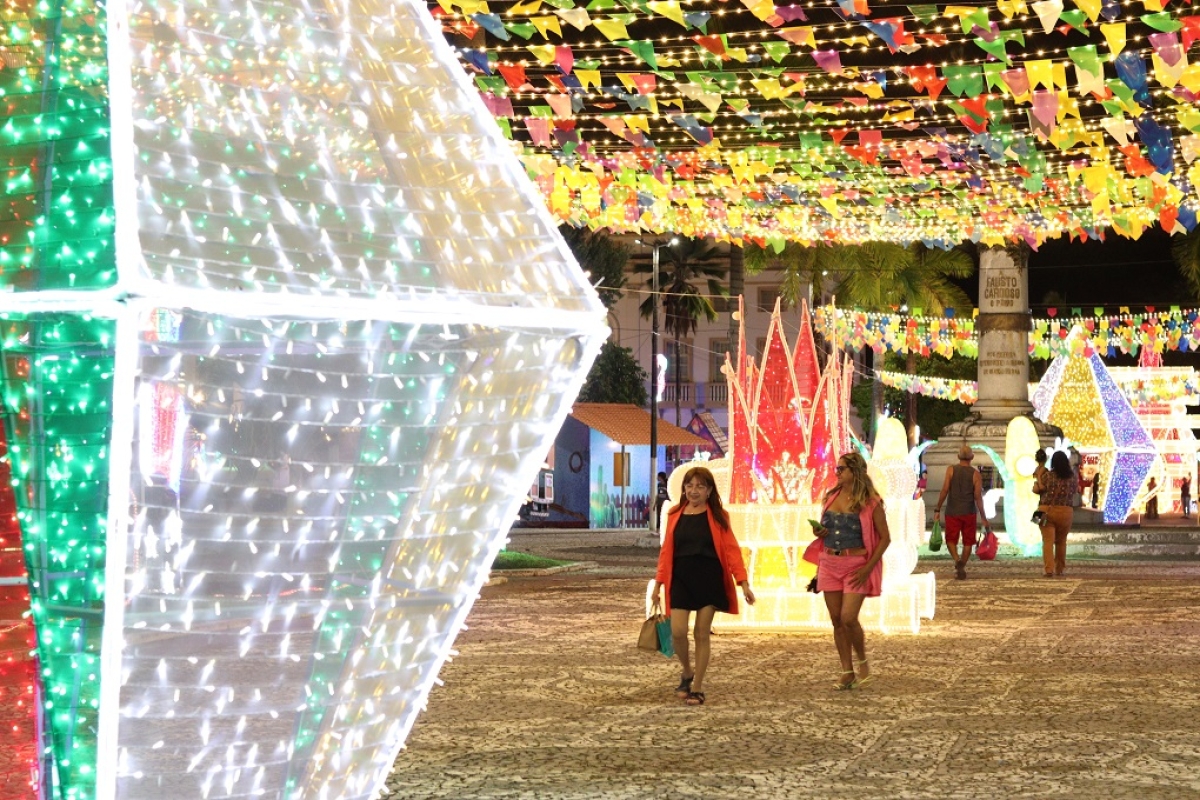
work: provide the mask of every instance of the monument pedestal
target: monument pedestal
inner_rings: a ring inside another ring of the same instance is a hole
[[[1007,431],[1010,420],[1022,415],[1030,417],[1042,446],[1051,445],[1062,432],[1032,417],[1033,407],[1029,399],[1029,336],[1031,321],[1028,304],[1028,248],[1023,245],[980,249],[979,312],[976,321],[979,349],[977,374],[978,398],[968,419],[944,427],[937,443],[924,451],[923,460],[928,471],[925,498],[928,511],[932,512],[942,488],[946,467],[957,463],[957,452],[962,444],[990,446],[1001,458],[1005,457]],[[977,450],[974,466],[986,466],[991,460]],[[996,527],[1003,527],[1001,518],[994,521]]]

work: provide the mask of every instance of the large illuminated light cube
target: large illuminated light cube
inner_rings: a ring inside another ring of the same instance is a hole
[[[40,794],[56,800],[198,798],[369,798],[382,783],[605,333],[603,308],[423,6],[403,1],[315,7],[303,4],[68,3],[11,7],[2,37],[10,68],[0,72],[8,116],[0,131],[7,192],[0,238],[0,306],[4,415],[29,574],[44,706]]]

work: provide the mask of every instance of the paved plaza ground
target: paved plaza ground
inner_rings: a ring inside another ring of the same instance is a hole
[[[839,800],[926,798],[1105,798],[1141,800],[1200,798],[1200,559],[1072,559],[1064,579],[1043,579],[1040,560],[1009,558],[972,566],[968,581],[954,581],[948,559],[923,559],[917,570],[938,574],[937,615],[916,635],[867,635],[876,683],[852,692],[833,692],[838,666],[829,631],[781,635],[720,634],[714,638],[706,707],[686,708],[672,694],[679,677],[677,662],[634,649],[646,580],[652,576],[655,551],[635,547],[627,533],[513,534],[513,549],[599,562],[589,571],[524,578],[485,588],[447,665],[388,782],[392,798],[807,798]]]

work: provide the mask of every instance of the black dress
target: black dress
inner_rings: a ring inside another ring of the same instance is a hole
[[[723,569],[717,553],[706,513],[690,515],[681,513],[674,532],[674,548],[670,594],[670,605],[673,609],[698,610],[712,605],[721,611],[728,611],[728,600],[725,590]]]

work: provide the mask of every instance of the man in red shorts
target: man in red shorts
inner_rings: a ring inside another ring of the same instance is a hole
[[[976,541],[976,511],[983,522],[985,530],[990,530],[984,509],[982,497],[982,480],[979,471],[972,467],[973,451],[964,441],[958,452],[958,464],[948,467],[934,513],[936,522],[945,504],[946,508],[944,535],[947,547],[955,562],[956,580],[966,578],[965,567]],[[959,546],[961,537],[961,558]]]

